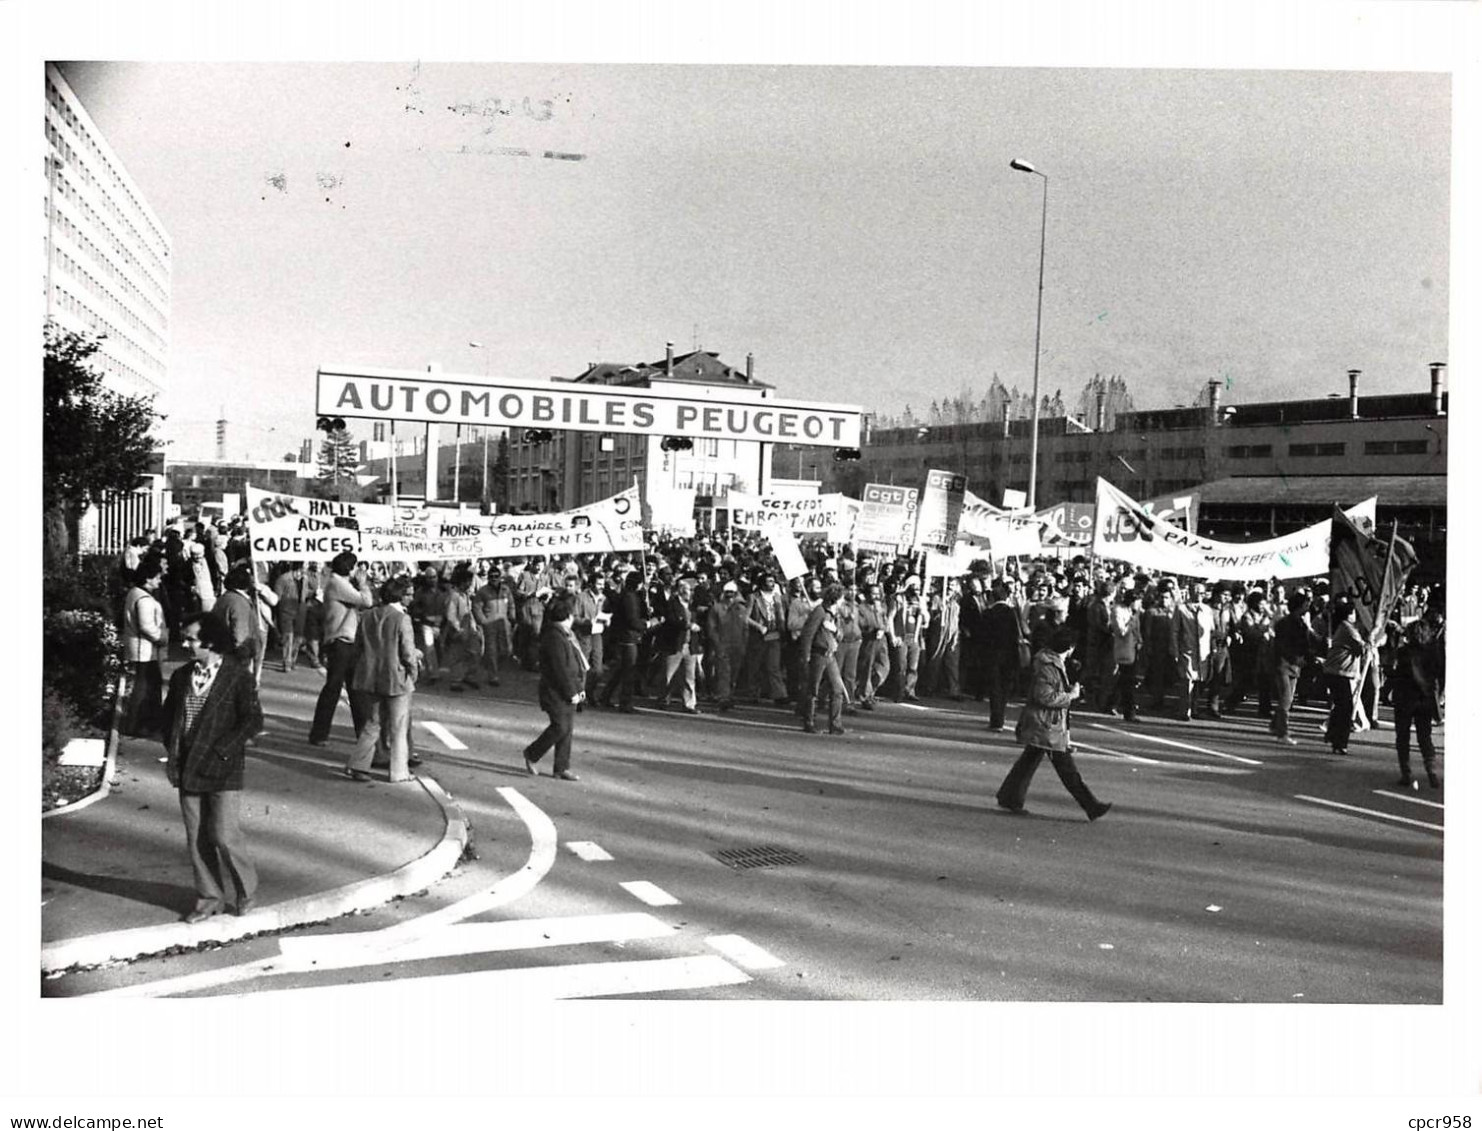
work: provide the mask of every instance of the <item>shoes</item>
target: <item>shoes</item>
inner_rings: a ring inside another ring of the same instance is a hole
[[[1184,711],[1176,717],[1180,720],[1187,722],[1192,721],[1192,712]]]
[[[423,764],[424,760],[421,756],[414,754],[408,754],[408,766],[414,768]]]
[[[915,703],[919,703],[919,698],[914,694],[910,694],[904,697],[904,702]]]
[[[817,729],[815,725],[811,723],[805,723],[802,728],[804,733],[813,734],[817,734]]]
[[[873,700],[862,700],[859,704],[860,709],[871,711],[875,710],[875,704]]]
[[[843,713],[846,715],[857,715],[858,709],[853,706],[847,706],[843,708]]]
[[[836,726],[830,725],[827,732],[832,735],[842,735],[846,733],[846,729],[841,726]]]
[[[237,903],[234,912],[236,916],[240,917],[250,913],[255,907],[255,900],[251,897],[242,897]]]
[[[1332,753],[1336,756],[1347,756],[1349,752],[1346,747],[1333,746]]]
[[[691,715],[698,715],[701,713],[697,707],[683,707],[682,709],[684,713]]]
[[[539,772],[535,763],[530,760],[526,755],[524,762],[526,773],[531,776],[539,776]]]
[[[998,807],[1012,813],[1021,814],[1026,812],[1024,804],[1012,804],[1000,798],[996,798],[996,803]]]
[[[1125,714],[1123,716],[1124,721],[1130,722],[1139,721],[1141,717],[1139,713],[1134,712]]]
[[[1278,736],[1279,740],[1290,746],[1294,746],[1298,745],[1298,740],[1288,734],[1284,736]]]
[[[1395,783],[1397,787],[1403,789],[1418,790],[1418,781],[1411,775],[1407,773],[1401,775]]]
[[[327,745],[327,739],[317,739],[310,738],[307,743],[313,747],[323,747]]]
[[[1005,730],[1005,725],[1002,721],[997,723],[990,723],[987,728],[990,732],[999,732]]]
[[[552,775],[554,777],[561,780],[570,781],[580,781],[579,776],[570,770],[564,770]]]
[[[462,685],[455,683],[450,685],[449,690],[461,694],[465,688]]]
[[[1426,769],[1427,777],[1429,786],[1434,789],[1439,789],[1441,786],[1441,780],[1438,774],[1434,770]]]
[[[1094,821],[1105,815],[1112,807],[1112,803],[1108,802],[1100,802],[1087,813],[1089,821]]]
[[[490,679],[490,687],[497,687],[501,686],[501,682],[498,678]]]
[[[730,701],[724,701],[718,704],[717,710],[722,713],[726,713],[733,709],[734,704]]]
[[[201,907],[197,907],[184,917],[184,922],[192,924],[198,923],[221,914],[224,909],[220,904]]]
[[[346,767],[342,772],[343,777],[348,780],[356,782],[371,782],[373,779],[371,774],[365,771]]]

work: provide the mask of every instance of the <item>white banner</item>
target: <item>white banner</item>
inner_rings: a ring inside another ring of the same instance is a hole
[[[1019,555],[1037,555],[1042,551],[1041,523],[1034,515],[1026,513],[1012,513],[996,507],[969,491],[965,495],[960,531],[961,536],[979,546],[988,547],[997,558]]]
[[[401,370],[321,367],[317,375],[316,411],[319,415],[502,427],[512,426],[612,433],[682,436],[771,443],[788,441],[837,448],[859,448],[862,410],[857,406],[738,396],[721,387],[706,388],[704,395],[657,388],[628,388],[546,381],[494,380]]]
[[[643,549],[642,524],[636,488],[576,510],[554,514],[482,516],[418,505],[343,503],[264,491],[248,485],[250,543],[255,559],[327,559],[347,549],[365,561],[467,560],[504,557],[623,551]]]
[[[832,542],[849,542],[852,533],[853,512],[850,506],[853,501],[838,493],[801,497],[759,496],[731,489],[726,499],[731,513],[731,525],[736,528],[767,530],[776,525],[791,531],[794,535],[823,537]]]
[[[854,530],[854,544],[859,549],[888,553],[907,553],[914,540],[918,494],[917,489],[883,484],[867,484],[864,489],[860,512]]]
[[[1098,478],[1095,522],[1093,529],[1093,550],[1096,555],[1165,573],[1215,580],[1253,581],[1271,578],[1292,579],[1323,575],[1328,572],[1331,519],[1278,538],[1254,543],[1220,543],[1194,534],[1143,510],[1142,506],[1108,482]],[[1354,519],[1365,519],[1372,528],[1378,498],[1371,498],[1344,512]]]
[[[766,535],[787,581],[808,574],[808,568],[791,530],[778,524],[771,524],[766,529]]]
[[[696,530],[694,512],[695,488],[666,488],[661,493],[649,495],[649,527],[657,534],[685,538],[694,537]]]

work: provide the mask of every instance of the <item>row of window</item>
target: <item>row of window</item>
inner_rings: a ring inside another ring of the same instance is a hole
[[[1414,440],[1377,440],[1364,442],[1363,454],[1367,456],[1424,454],[1429,451],[1429,442],[1424,439]],[[1347,445],[1343,442],[1295,443],[1288,445],[1287,454],[1289,458],[1326,458],[1346,456]],[[1226,456],[1233,459],[1268,458],[1272,456],[1272,444],[1236,446],[1226,448]]]
[[[1081,449],[1074,449],[1070,450],[1060,450],[1055,453],[1054,462],[1059,463],[1086,463],[1091,461],[1093,455],[1092,451]]]
[[[99,315],[86,303],[60,286],[54,284],[52,290],[56,307],[77,317],[93,332],[106,336],[108,340],[97,356],[101,358],[121,349],[140,358],[146,365],[163,376],[166,369],[153,356]],[[123,364],[122,369],[130,376],[149,385],[157,384],[154,378],[145,376]]]
[[[103,308],[129,326],[142,338],[154,347],[157,355],[162,357],[169,349],[165,340],[117,298],[115,294],[68,254],[54,247],[51,252],[52,261],[62,273],[74,277],[82,288],[97,298]],[[163,375],[165,365],[161,363],[156,366]]]
[[[125,292],[132,300],[152,313],[162,328],[168,329],[168,316],[105,254],[73,220],[63,209],[49,202],[45,212],[54,227],[59,230],[73,245],[78,247],[93,260],[106,277]],[[109,231],[108,236],[117,244],[117,238]]]
[[[1158,449],[1156,454],[1158,458],[1174,460],[1197,460],[1205,457],[1205,449],[1201,446],[1194,446],[1190,447],[1166,447]]]
[[[60,119],[71,131],[91,157],[97,161],[119,193],[130,203],[157,243],[162,247],[168,245],[165,237],[154,225],[132,192],[126,181],[116,170],[56,86],[48,79],[46,83],[48,102]]]
[[[113,242],[113,251],[134,269],[138,277],[146,282],[160,302],[168,304],[169,300],[168,294],[155,277],[147,271],[134,253],[110,228],[71,182],[59,172],[52,179],[57,195],[81,212],[85,221],[93,230],[108,233]]]

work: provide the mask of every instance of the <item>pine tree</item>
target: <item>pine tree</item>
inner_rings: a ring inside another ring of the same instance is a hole
[[[334,484],[354,483],[359,460],[358,448],[351,434],[346,430],[327,433],[320,446],[318,458],[318,479]]]

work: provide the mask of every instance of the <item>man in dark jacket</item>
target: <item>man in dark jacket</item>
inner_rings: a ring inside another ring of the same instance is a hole
[[[1439,690],[1444,669],[1441,654],[1430,624],[1417,619],[1404,627],[1404,642],[1396,654],[1390,683],[1391,699],[1395,713],[1395,740],[1400,772],[1399,786],[1412,789],[1417,787],[1410,768],[1410,732],[1413,726],[1429,784],[1433,788],[1440,788],[1441,781],[1436,770],[1437,755],[1431,736],[1433,722],[1440,718]]]
[[[1298,681],[1307,660],[1321,651],[1325,645],[1324,637],[1312,629],[1310,622],[1310,597],[1307,592],[1299,590],[1289,600],[1287,613],[1275,623],[1273,641],[1276,699],[1270,727],[1272,735],[1292,746],[1297,741],[1289,735],[1290,713]]]
[[[194,660],[173,672],[165,705],[163,727],[167,780],[178,789],[197,897],[185,920],[193,924],[223,912],[230,897],[238,916],[251,910],[258,873],[247,853],[240,823],[245,754],[248,741],[262,729],[262,715],[251,670],[230,656],[233,646],[230,632],[218,617],[198,614],[187,619],[182,626],[183,643]]]
[[[842,585],[832,584],[824,591],[819,604],[811,610],[800,634],[799,645],[802,655],[807,658],[808,666],[800,696],[800,712],[805,733],[816,733],[815,712],[820,685],[826,680],[828,685],[828,729],[830,734],[845,734],[840,721],[844,692],[844,685],[837,665],[838,637],[837,610],[843,595]]]
[[[585,696],[587,662],[572,631],[573,605],[567,593],[557,593],[551,600],[547,608],[539,641],[540,679],[538,690],[539,704],[549,717],[548,727],[524,750],[525,770],[533,776],[539,774],[536,765],[547,750],[554,748],[553,777],[569,781],[580,780],[570,769],[570,762],[575,710]]]
[[[658,705],[662,708],[668,705],[671,693],[678,693],[682,710],[689,714],[698,714],[696,687],[696,658],[692,644],[698,625],[691,611],[693,581],[683,578],[677,583],[668,599],[663,622],[658,631],[656,644],[663,657],[663,683]]]
[[[1008,587],[1001,579],[992,583],[992,602],[983,617],[987,671],[987,686],[990,708],[989,730],[1002,730],[1009,690],[1017,680],[1020,656],[1020,644],[1023,639],[1021,621],[1009,597]]]
[[[614,694],[618,695],[620,712],[633,713],[634,682],[637,678],[639,646],[650,623],[649,607],[643,590],[644,576],[640,571],[634,570],[626,575],[622,593],[618,596],[610,628],[618,659],[618,670],[605,689],[601,702],[604,707],[611,707]]]

